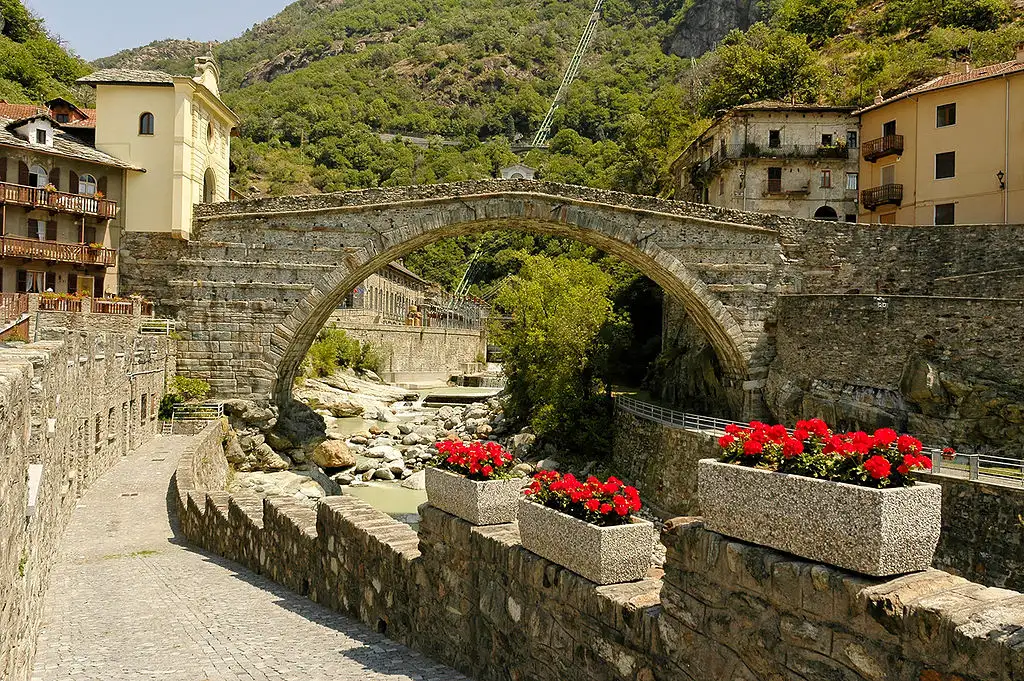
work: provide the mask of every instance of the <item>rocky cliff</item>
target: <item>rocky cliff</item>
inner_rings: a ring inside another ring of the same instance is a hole
[[[745,30],[762,18],[760,3],[756,0],[695,0],[685,13],[682,19],[664,46],[667,51],[682,57],[698,57],[711,50],[730,31],[735,28]]]

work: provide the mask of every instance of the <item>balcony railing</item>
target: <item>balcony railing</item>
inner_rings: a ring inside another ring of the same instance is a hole
[[[898,206],[901,205],[903,198],[903,184],[888,184],[877,187],[863,190],[861,193],[861,205],[868,210],[873,210],[880,206],[889,204]]]
[[[11,257],[86,265],[94,265],[106,267],[115,266],[117,251],[112,249],[98,248],[85,244],[44,241],[11,236],[1,236],[0,241],[0,257]]]
[[[49,191],[45,189],[14,184],[0,183],[0,203],[37,208],[43,208],[56,211],[109,219],[116,217],[117,211],[117,202],[92,196]]]
[[[815,158],[834,159],[849,159],[850,151],[845,144],[826,146],[813,144],[805,145],[784,145],[773,147],[764,147],[751,143],[740,145],[727,145],[716,149],[710,157],[693,165],[690,170],[692,183],[696,185],[704,185],[715,171],[727,161],[745,159],[811,159]]]
[[[0,296],[0,324],[7,324],[18,319],[24,314],[28,313],[28,299],[25,294],[2,293]]]
[[[902,155],[904,151],[904,135],[887,135],[880,138],[863,142],[862,147],[862,153],[865,160],[871,162],[890,155]]]

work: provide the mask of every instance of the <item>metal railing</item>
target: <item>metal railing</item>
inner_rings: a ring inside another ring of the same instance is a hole
[[[865,160],[871,162],[883,157],[890,155],[901,155],[904,151],[904,135],[886,135],[880,138],[864,141],[862,144],[862,155]]]
[[[0,202],[9,204],[33,207],[43,207],[53,210],[110,219],[115,218],[117,214],[117,202],[89,195],[82,195],[53,191],[42,188],[6,183],[0,183]]]
[[[952,459],[944,458],[943,449],[932,446],[923,446],[922,454],[929,456],[932,462],[932,474],[998,484],[1014,484],[1024,487],[1024,459],[985,454],[955,454]],[[615,401],[617,407],[647,420],[682,429],[696,431],[715,437],[724,434],[726,426],[731,424],[749,428],[748,423],[677,411],[625,396],[616,396]]]
[[[224,409],[222,403],[208,402],[199,404],[187,404],[175,405],[173,409],[169,427],[165,424],[162,432],[166,434],[183,434],[190,435],[199,433],[211,422],[224,418]]]
[[[903,190],[904,188],[902,184],[887,184],[876,187],[863,190],[861,194],[861,204],[870,211],[879,206],[888,204],[901,205],[903,198]]]
[[[141,335],[162,336],[168,336],[176,329],[176,321],[167,319],[145,319],[140,322],[139,332]]]

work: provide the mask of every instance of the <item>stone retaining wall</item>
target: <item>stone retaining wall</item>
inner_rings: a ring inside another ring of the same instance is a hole
[[[476,527],[426,504],[418,533],[353,497],[328,497],[312,510],[289,501],[227,495],[218,490],[185,489],[193,465],[186,456],[180,464],[187,473],[176,480],[182,525],[189,540],[239,562],[320,603],[352,615],[389,636],[484,681],[773,681],[780,680],[907,681],[1011,681],[1024,675],[1024,596],[1014,592],[983,587],[935,569],[893,580],[869,579],[726,538],[705,529],[700,519],[676,519],[662,536],[668,548],[663,580],[657,571],[641,582],[599,587],[523,549],[516,524]]]
[[[164,395],[164,365],[168,350],[168,339],[127,337],[108,333],[69,332],[54,339],[0,350],[0,441],[3,451],[0,461],[0,679],[20,681],[29,677],[50,572],[57,558],[64,529],[82,491],[117,460],[153,437],[157,426],[155,404]],[[26,520],[29,497],[29,466],[43,466],[34,516]]]

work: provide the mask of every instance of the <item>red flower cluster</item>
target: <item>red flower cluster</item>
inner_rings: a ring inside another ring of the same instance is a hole
[[[603,482],[593,475],[581,482],[572,474],[562,475],[555,471],[539,471],[534,476],[532,484],[524,490],[524,494],[531,496],[540,503],[597,525],[606,526],[628,522],[630,514],[640,510],[642,506],[637,489],[612,476]]]
[[[750,423],[748,427],[730,424],[717,443],[725,452],[722,460],[752,466],[758,466],[781,472],[878,487],[902,486],[913,482],[912,475],[915,471],[930,470],[932,466],[930,458],[923,455],[921,441],[909,435],[900,435],[892,428],[881,428],[870,434],[862,431],[834,433],[822,419],[799,420],[792,432],[781,425],[769,425],[756,421]]]
[[[441,458],[438,467],[458,473],[472,479],[483,480],[499,477],[504,473],[508,473],[515,461],[514,457],[495,441],[466,443],[459,441],[444,440],[436,443],[435,447]]]
[[[951,447],[944,447],[941,454],[944,460],[951,461],[955,460],[956,456],[956,451]]]

